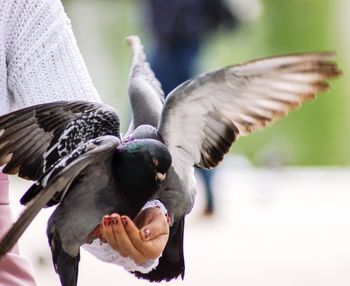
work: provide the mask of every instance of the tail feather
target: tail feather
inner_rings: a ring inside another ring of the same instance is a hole
[[[78,278],[78,272],[80,257],[80,253],[78,252],[77,256],[73,257],[66,253],[62,247],[60,241],[52,236],[53,235],[48,234],[50,247],[51,247],[53,262],[56,271],[59,276],[62,286],[76,286]]]
[[[36,196],[34,200],[27,206],[18,219],[11,228],[2,239],[0,243],[0,258],[5,255],[9,251],[10,251],[23,233],[39,212],[47,203],[57,191],[58,188],[60,188],[60,183],[63,183],[59,180],[55,180],[52,185],[47,188],[46,191],[42,192]]]

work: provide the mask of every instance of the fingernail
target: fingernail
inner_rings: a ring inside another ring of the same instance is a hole
[[[112,224],[117,225],[118,223],[118,218],[116,217],[112,217]]]
[[[123,217],[122,218],[122,222],[124,226],[127,226],[128,224],[127,218]]]
[[[146,240],[147,239],[149,238],[151,233],[150,230],[151,229],[146,228],[143,230],[144,234]]]
[[[104,217],[103,222],[105,226],[109,226],[111,223],[111,218],[109,217]]]

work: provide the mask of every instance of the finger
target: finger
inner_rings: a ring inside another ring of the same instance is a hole
[[[156,216],[162,214],[162,211],[157,207],[152,207],[145,209],[137,216],[140,216],[141,221],[139,222],[142,223],[138,225],[139,227],[140,228],[145,225],[150,223]]]
[[[113,226],[114,233],[118,241],[118,245],[121,251],[123,252],[132,259],[138,264],[141,264],[145,262],[147,258],[143,254],[140,250],[136,248],[129,237],[129,233],[135,235],[135,228],[138,232],[137,228],[130,218],[129,218],[125,216],[121,217],[121,223],[119,223]]]
[[[141,237],[141,232],[129,217],[123,216],[122,218],[125,223],[125,229],[128,236],[131,242],[134,246],[145,258],[150,259],[154,259],[158,257],[160,255],[161,251],[158,250],[159,246],[155,249],[151,249],[152,246],[155,247],[148,242],[145,242]]]
[[[107,242],[104,237],[103,221],[103,220],[102,218],[102,221],[99,226],[100,228],[100,237],[99,237],[101,242],[105,243]]]
[[[164,234],[165,235],[160,235],[155,238],[155,239],[147,241],[141,241],[143,242],[142,246],[143,248],[143,252],[146,257],[153,259],[160,257],[160,256],[164,250],[167,242],[168,240],[168,235]]]
[[[141,237],[141,232],[129,217],[122,217],[126,223],[125,228],[127,234],[131,242],[138,251],[142,254],[145,259],[155,259],[160,256],[164,248],[166,243],[166,240],[164,243],[164,247],[163,247],[162,243],[158,238],[151,241],[144,241]]]
[[[121,255],[125,258],[127,256],[119,246],[118,241],[114,233],[113,226],[115,224],[118,222],[118,218],[120,221],[120,216],[116,214],[113,214],[113,217],[108,215],[104,216],[101,223],[102,227],[101,229],[102,231],[102,235],[105,241],[115,250]]]
[[[128,226],[125,228],[131,241],[135,247],[149,259],[155,259],[160,256],[166,245],[168,238],[169,228],[165,218],[161,213],[152,218],[151,222],[139,231],[129,218],[125,218],[129,220]],[[147,240],[143,239],[142,236],[146,236]]]
[[[140,231],[142,239],[146,242],[144,253],[155,258],[159,256],[163,251],[165,247],[169,237],[169,225],[166,216],[161,213],[155,216],[148,225],[144,226]]]
[[[165,215],[164,216],[161,212],[157,214],[150,220],[150,222],[149,223],[142,227],[140,233],[141,233],[141,237],[144,241],[148,241],[152,240],[161,235],[165,235],[169,233],[169,226],[168,221]]]
[[[101,225],[101,234],[103,238],[107,242],[114,248],[114,244],[116,243],[113,233],[112,224],[111,226],[112,219],[110,215],[105,215],[102,220]]]
[[[165,220],[169,224],[167,217],[164,216],[160,208],[156,207],[151,207],[141,211],[138,215],[135,220],[136,224],[141,230],[142,235],[142,239],[147,240],[151,240],[158,236],[159,235],[164,234],[166,230],[167,232],[168,227],[160,220]]]

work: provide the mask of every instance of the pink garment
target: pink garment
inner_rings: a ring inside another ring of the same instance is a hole
[[[0,260],[0,286],[32,286],[36,285],[33,277],[32,270],[31,266],[28,260],[19,254],[18,244],[16,244],[14,248],[1,259]],[[7,175],[0,173],[0,238],[3,237],[7,230],[9,229],[13,222],[13,218],[11,210],[9,204],[9,183]]]

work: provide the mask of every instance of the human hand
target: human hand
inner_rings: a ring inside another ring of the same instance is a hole
[[[150,207],[140,212],[135,219],[134,222],[127,216],[117,214],[107,215],[103,217],[100,228],[101,238],[107,242],[111,247],[124,257],[129,257],[134,260],[136,264],[142,264],[149,259],[155,259],[160,256],[164,249],[168,240],[169,234],[169,220],[158,207]]]

